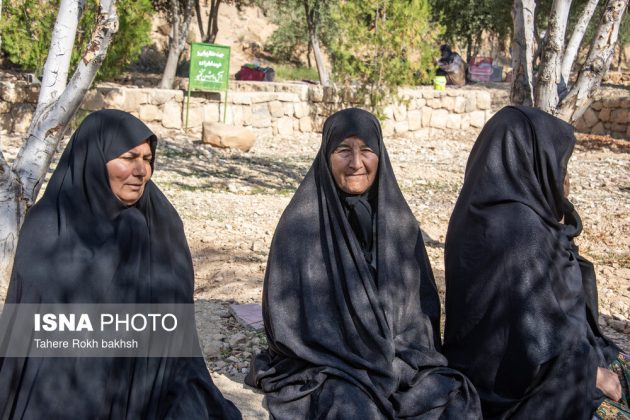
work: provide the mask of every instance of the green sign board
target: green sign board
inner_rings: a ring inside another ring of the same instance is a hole
[[[187,108],[186,117],[186,128],[188,121],[188,106],[191,90],[225,91],[224,122],[227,103],[227,95],[229,75],[230,57],[230,47],[226,46],[203,43],[192,43],[191,45]]]
[[[191,43],[191,49],[189,83],[190,89],[221,90],[227,90],[228,86],[228,82],[230,59],[230,47],[203,43]]]

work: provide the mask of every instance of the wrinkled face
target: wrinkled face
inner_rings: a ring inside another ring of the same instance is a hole
[[[570,193],[570,181],[568,173],[565,177],[563,182],[564,196],[568,198],[568,197]]]
[[[151,167],[152,153],[149,143],[145,142],[109,161],[106,165],[109,179],[110,187],[114,195],[125,205],[130,206],[137,202],[143,194],[146,183],[150,180],[152,173]]]
[[[330,156],[330,169],[337,186],[346,193],[356,195],[364,193],[373,184],[378,172],[378,164],[379,160],[378,156],[364,141],[357,137],[349,137],[340,143],[333,151]]]

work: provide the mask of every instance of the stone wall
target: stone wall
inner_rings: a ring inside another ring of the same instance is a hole
[[[228,124],[252,128],[257,132],[290,136],[294,133],[320,131],[325,118],[333,112],[344,107],[358,105],[352,94],[316,85],[292,83],[260,83],[234,82],[229,92],[226,119]],[[399,103],[384,108],[383,132],[387,136],[427,137],[435,130],[480,128],[492,114],[493,97],[489,91],[480,89],[448,89],[444,91],[435,91],[430,87],[401,90]],[[165,90],[103,84],[87,92],[81,106],[82,111],[92,111],[105,108],[117,108],[132,113],[156,129],[183,129],[186,124],[186,92],[182,90]],[[38,97],[38,87],[21,81],[2,81],[0,87],[0,128],[13,133],[24,133],[27,129]],[[200,133],[203,121],[218,121],[223,118],[224,94],[212,92],[193,92],[190,101],[187,127],[193,133]]]
[[[231,82],[228,94],[226,119],[228,124],[250,128],[259,133],[288,136],[293,134],[320,131],[325,118],[338,109],[358,104],[354,93],[302,83]],[[398,102],[384,107],[382,123],[384,135],[415,138],[426,138],[442,130],[480,128],[499,109],[508,103],[508,91],[504,88],[491,88],[479,85],[462,88],[448,88],[444,91],[436,91],[431,87],[406,88],[400,90]],[[158,132],[164,129],[183,129],[186,124],[186,92],[182,90],[166,90],[107,84],[102,84],[87,93],[80,108],[85,112],[106,108],[120,109],[134,114]],[[12,133],[24,133],[27,129],[38,97],[38,86],[21,81],[6,81],[0,81],[0,128]],[[630,101],[627,97],[597,100],[582,119],[578,128],[600,133],[612,133],[616,135],[630,137],[628,129],[628,117]],[[201,133],[203,121],[218,121],[223,119],[224,93],[208,92],[193,92],[190,99],[187,127],[192,134]]]
[[[577,130],[582,132],[601,135],[602,134],[609,134],[615,137],[620,137],[630,139],[630,94],[627,90],[619,92],[619,95],[614,95],[603,97],[599,96],[585,112],[581,118],[575,124]]]

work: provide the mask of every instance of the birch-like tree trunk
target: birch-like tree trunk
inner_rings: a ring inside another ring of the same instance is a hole
[[[554,114],[559,101],[558,87],[561,83],[561,70],[564,48],[564,43],[567,21],[571,4],[571,0],[554,0],[549,20],[548,29],[541,56],[542,57],[535,86],[535,102],[537,107],[549,113]]]
[[[62,0],[60,7],[42,80],[42,86],[37,106],[25,142],[12,165],[9,165],[0,151],[0,294],[4,297],[12,269],[19,230],[27,210],[34,202],[48,170],[54,153],[69,123],[79,106],[87,90],[91,85],[104,59],[112,36],[118,30],[118,20],[115,7],[115,0],[100,0],[97,22],[90,41],[71,79],[67,81],[68,70],[82,2],[70,0]]]
[[[561,72],[563,78],[567,84],[569,83],[570,73],[574,62],[577,55],[584,35],[599,1],[600,0],[589,0],[582,11],[565,50],[564,56],[562,61]]]
[[[319,77],[321,86],[329,86],[329,76],[323,61],[323,58],[319,44],[319,40],[315,34],[311,39],[311,44],[314,55]]]
[[[315,0],[314,4],[310,5],[308,0],[303,0],[303,3],[307,24],[309,40],[309,44],[313,51],[320,81],[321,86],[329,86],[329,76],[324,64],[319,42],[318,33],[318,29],[320,22],[320,9],[323,5],[324,0]]]
[[[558,116],[571,123],[577,121],[591,104],[596,88],[600,85],[602,78],[607,71],[612,61],[620,27],[625,12],[628,7],[628,0],[607,0],[601,22],[592,43],[586,60],[580,71],[576,82],[560,104],[558,112]]]
[[[188,32],[193,13],[194,0],[183,0],[184,4],[180,6],[180,0],[170,0],[171,10],[170,9],[171,32],[169,39],[169,51],[165,67],[159,87],[163,89],[172,89],[174,85],[179,58],[183,50],[185,49]],[[207,31],[210,32],[210,27]]]
[[[513,71],[512,75],[511,98],[511,103],[518,105],[522,105],[533,106],[534,102],[533,91],[533,65],[534,43],[534,22],[535,0],[515,0],[512,12],[514,27],[514,32],[512,46],[512,65]]]

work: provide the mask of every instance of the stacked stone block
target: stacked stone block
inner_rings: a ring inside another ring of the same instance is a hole
[[[259,133],[285,136],[321,131],[324,120],[334,111],[350,106],[361,106],[365,99],[356,91],[298,83],[277,83],[233,82],[227,96],[226,124],[253,129]],[[402,88],[395,102],[384,106],[382,122],[384,136],[392,137],[426,138],[444,130],[456,130],[479,129],[504,103],[496,99],[506,97],[503,90],[475,86],[463,88],[448,88],[444,91],[435,91],[432,87]],[[132,113],[153,127],[168,129],[183,129],[186,125],[186,91],[111,85],[102,85],[88,91],[80,107],[88,112],[111,107]],[[2,81],[0,85],[0,123],[2,128],[10,132],[23,133],[27,131],[38,96],[38,86],[21,81]],[[628,123],[630,111],[630,98],[625,97],[597,99],[576,125],[579,130],[599,134],[609,134],[630,138]],[[189,105],[187,126],[192,133],[200,133],[204,122],[216,122],[224,119],[225,93],[207,92],[193,92]]]

